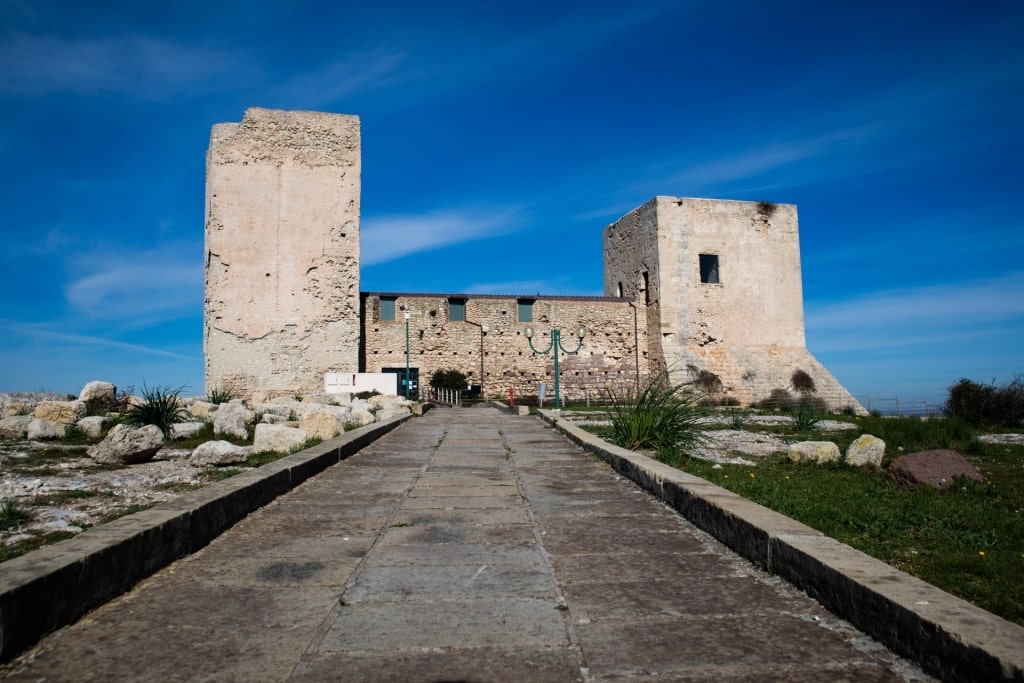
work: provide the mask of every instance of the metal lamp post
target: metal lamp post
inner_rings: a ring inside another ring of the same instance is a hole
[[[409,334],[409,329],[410,313],[407,305],[403,307],[405,324],[405,337],[406,347],[405,354],[406,358],[405,381],[405,397],[408,401],[410,397],[410,357]]]
[[[553,350],[554,358],[554,371],[555,405],[556,409],[560,409],[562,405],[560,397],[559,358],[559,351],[572,355],[577,353],[581,349],[584,338],[587,330],[583,327],[578,328],[574,333],[578,340],[577,348],[571,351],[562,346],[560,338],[561,331],[558,329],[551,329],[551,341],[547,349],[541,350],[536,349],[532,343],[532,339],[534,332],[533,327],[526,327],[526,335],[530,347],[534,354],[547,354]]]

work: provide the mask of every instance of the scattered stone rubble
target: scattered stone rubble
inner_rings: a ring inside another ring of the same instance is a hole
[[[417,404],[395,396],[375,396],[365,400],[345,395],[276,398],[251,405],[238,399],[217,405],[195,398],[182,398],[182,403],[195,420],[174,425],[168,441],[155,426],[135,427],[116,423],[116,413],[87,416],[91,406],[116,406],[119,401],[114,385],[107,382],[88,382],[78,396],[46,393],[0,393],[0,502],[14,502],[33,511],[33,520],[13,529],[0,530],[0,543],[11,544],[30,538],[31,534],[65,531],[75,533],[102,520],[113,511],[159,503],[217,479],[215,467],[242,467],[251,454],[270,451],[288,453],[314,437],[327,440],[351,428],[410,414]],[[193,449],[174,448],[175,441],[194,437],[212,423],[214,438]],[[104,438],[93,446],[75,446],[55,441],[64,438],[71,427],[93,439]],[[247,439],[253,426],[256,435],[253,445],[236,445],[224,438]],[[141,402],[140,397],[121,397],[121,401]],[[50,456],[41,461],[37,458],[44,452]],[[53,503],[31,504],[50,499]]]

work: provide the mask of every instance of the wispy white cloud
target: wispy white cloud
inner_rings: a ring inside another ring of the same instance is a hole
[[[833,154],[845,145],[856,143],[864,139],[868,132],[864,129],[850,129],[818,136],[784,141],[772,141],[731,156],[697,164],[685,169],[666,181],[671,185],[678,185],[704,187],[759,176],[798,162]]]
[[[1007,341],[1024,330],[1024,270],[990,280],[876,293],[850,300],[826,304],[808,302],[806,313],[807,336],[815,338],[814,350],[832,352],[919,346],[926,347],[947,344],[962,344],[984,338],[990,341],[1000,337]],[[1018,339],[1018,348],[1024,347],[1024,339]]]
[[[513,232],[521,227],[521,211],[513,206],[496,209],[473,208],[442,210],[419,215],[386,215],[364,218],[361,230],[361,260],[363,265],[374,265],[391,261],[419,252],[424,252],[455,244],[488,238]]]
[[[404,52],[380,49],[353,53],[338,60],[327,63],[312,71],[302,73],[268,90],[271,101],[286,103],[289,108],[300,107],[320,107],[329,105],[356,93],[399,85],[415,77],[415,67],[409,67]]]
[[[470,285],[465,288],[467,292],[483,294],[525,295],[550,293],[556,291],[564,293],[562,288],[547,280],[522,280],[520,281],[512,281],[479,283]]]
[[[69,92],[79,94],[111,94],[156,100],[237,86],[239,74],[248,70],[235,54],[209,47],[187,45],[139,34],[99,38],[61,38],[54,36],[17,33],[0,43],[0,91],[18,95],[42,95],[57,92]]]
[[[0,330],[4,330],[5,335],[25,337],[41,343],[57,343],[64,347],[69,345],[76,346],[101,347],[117,349],[145,355],[160,356],[169,358],[195,360],[196,356],[183,354],[156,347],[123,342],[113,338],[91,335],[69,333],[52,329],[53,324],[33,324],[14,321],[0,320]]]
[[[183,314],[199,312],[202,305],[203,274],[201,253],[189,244],[181,245],[175,244],[155,249],[133,252],[125,250],[94,252],[76,257],[71,266],[78,274],[65,286],[65,299],[75,314],[98,320],[120,320],[126,323],[174,318]]]

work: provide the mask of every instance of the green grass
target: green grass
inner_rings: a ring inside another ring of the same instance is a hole
[[[20,505],[15,501],[8,500],[3,502],[0,506],[0,530],[12,529],[28,522],[33,518],[33,513]]]
[[[111,497],[115,494],[109,491],[102,491],[90,489],[75,489],[34,496],[31,500],[29,504],[33,506],[59,506],[66,505],[81,500],[97,497]]]
[[[701,477],[817,529],[823,533],[1016,623],[1024,625],[1024,520],[1024,447],[978,444],[967,457],[985,475],[985,482],[962,480],[953,488],[943,492],[930,488],[910,490],[896,486],[883,470],[858,469],[842,465],[793,464],[780,455],[762,461],[755,467],[729,466],[716,470],[710,462],[675,454],[661,455],[669,464]],[[895,435],[913,439],[914,434],[896,428]]]
[[[64,473],[63,471],[51,466],[67,461],[86,457],[86,447],[77,447],[73,448],[45,448],[38,450],[29,451],[27,455],[23,457],[9,459],[5,464],[5,472],[41,476],[50,476]]]

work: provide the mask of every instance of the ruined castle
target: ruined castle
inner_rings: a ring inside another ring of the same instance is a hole
[[[794,371],[803,370],[815,381],[817,395],[834,408],[860,405],[806,349],[796,206],[779,204],[666,197],[656,197],[604,229],[604,297],[511,294],[360,292],[360,122],[356,116],[252,108],[240,122],[214,125],[207,160],[204,338],[206,389],[229,388],[239,394],[264,396],[323,393],[329,377],[349,373],[411,372],[425,382],[436,369],[459,369],[485,397],[536,395],[539,383],[553,384],[553,356],[532,353],[525,332],[532,327],[534,347],[546,349],[553,329],[561,330],[563,345],[571,351],[579,342],[577,329],[586,330],[579,353],[559,356],[563,399],[595,398],[666,368],[681,382],[698,375],[720,380],[719,396],[748,404],[789,386]]]

